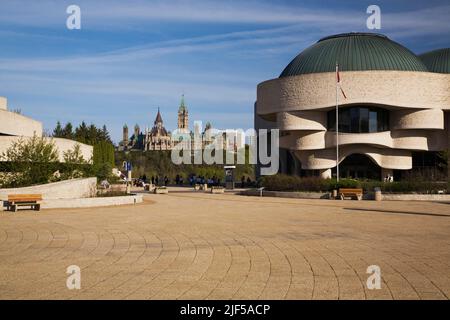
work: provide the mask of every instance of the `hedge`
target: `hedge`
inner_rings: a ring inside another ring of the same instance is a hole
[[[438,191],[443,191],[447,194],[450,190],[450,182],[421,181],[415,180],[391,182],[371,181],[365,181],[350,179],[340,179],[339,183],[334,179],[324,179],[316,177],[302,177],[279,174],[277,175],[263,177],[258,181],[258,185],[270,191],[292,191],[315,192],[328,192],[340,188],[362,188],[366,192],[374,191],[375,188],[380,188],[382,192],[391,193],[438,193]]]

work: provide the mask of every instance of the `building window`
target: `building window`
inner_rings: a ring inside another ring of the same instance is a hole
[[[384,109],[371,107],[356,106],[354,107],[339,108],[339,131],[345,133],[369,133],[387,131],[389,130],[389,111]],[[328,119],[328,131],[336,131],[336,110],[332,110],[327,113]]]

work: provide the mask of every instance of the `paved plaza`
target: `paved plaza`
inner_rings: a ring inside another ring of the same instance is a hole
[[[249,197],[229,194],[219,195],[192,192],[185,189],[171,189],[170,195],[146,195],[142,204],[126,206],[85,209],[43,210],[38,213],[32,211],[0,212],[0,299],[448,299],[450,295],[450,204],[438,203],[310,200]],[[81,267],[81,290],[69,290],[66,286],[66,270],[71,264]],[[369,290],[365,284],[369,275],[365,272],[370,264],[381,267],[381,290]]]

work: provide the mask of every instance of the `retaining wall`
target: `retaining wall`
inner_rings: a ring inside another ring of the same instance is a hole
[[[95,197],[97,192],[97,180],[94,176],[93,178],[83,178],[67,180],[53,183],[20,188],[8,188],[0,189],[0,200],[7,200],[8,194],[42,194],[43,200],[52,199],[65,199],[84,198]]]

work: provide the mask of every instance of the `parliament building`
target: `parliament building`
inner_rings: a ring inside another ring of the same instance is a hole
[[[123,130],[123,137],[117,148],[118,151],[144,151],[167,150],[171,150],[176,145],[180,143],[188,143],[185,149],[191,148],[192,150],[205,148],[203,147],[215,138],[206,133],[212,128],[211,123],[207,123],[203,132],[196,132],[203,137],[200,147],[194,146],[194,133],[189,130],[189,114],[188,109],[185,103],[184,95],[183,94],[178,111],[177,130],[173,133],[166,129],[164,125],[161,113],[159,108],[152,128],[146,128],[144,132],[142,132],[138,124],[135,125],[134,130],[130,137],[128,127],[125,123]],[[201,128],[194,128],[194,130],[201,131]]]

